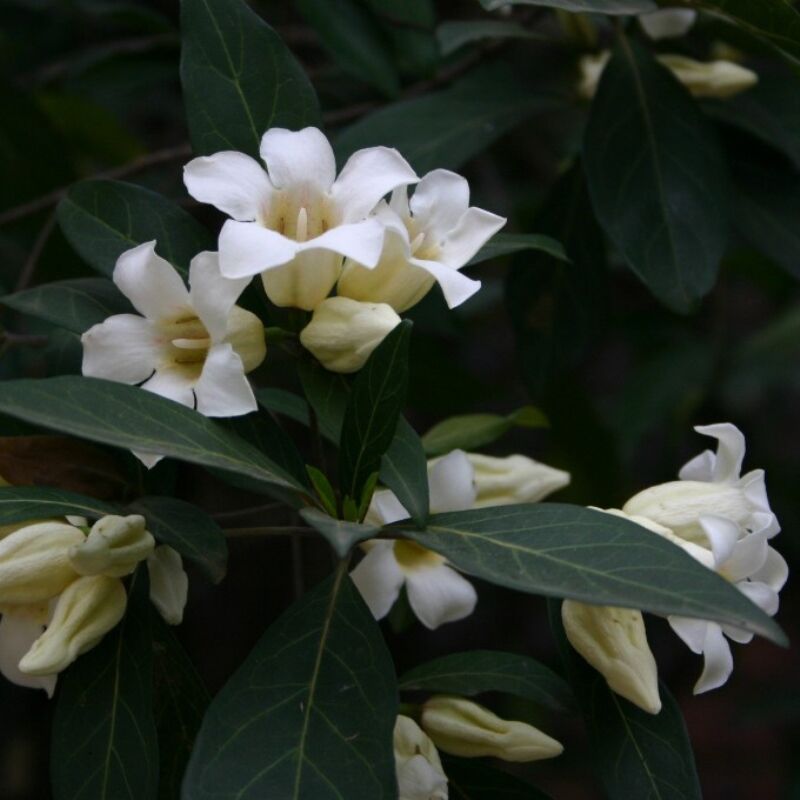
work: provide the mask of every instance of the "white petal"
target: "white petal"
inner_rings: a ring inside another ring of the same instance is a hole
[[[374,147],[357,151],[348,160],[331,189],[331,196],[339,215],[339,221],[343,223],[359,221],[368,215],[382,198],[398,187],[416,182],[418,179],[412,168],[396,149],[384,147]]]
[[[726,518],[710,514],[704,514],[699,517],[699,522],[709,541],[714,559],[715,569],[726,563],[733,553],[740,536],[741,530],[737,524]]]
[[[682,37],[690,30],[696,20],[697,12],[691,9],[664,9],[640,15],[638,19],[645,33],[653,40]]]
[[[40,688],[46,691],[48,697],[52,697],[55,688],[57,675],[39,676],[26,675],[19,668],[19,662],[30,649],[34,642],[44,631],[44,626],[36,621],[20,614],[3,614],[0,624],[0,673],[11,682],[27,688]]]
[[[388,490],[378,490],[373,495],[367,515],[366,519],[380,525],[386,525],[409,518],[409,513],[402,505],[399,500],[393,492]]]
[[[162,460],[165,456],[157,454],[150,454],[137,451],[132,451],[133,455],[142,462],[142,463],[147,469],[151,469]]]
[[[724,635],[737,643],[743,644],[747,644],[754,638],[754,634],[748,631],[728,625],[721,625]]]
[[[476,489],[474,479],[474,469],[466,454],[460,450],[456,450],[434,462],[429,468],[428,475],[430,498],[430,513],[441,513],[465,510],[472,508],[476,498]]]
[[[398,597],[405,578],[394,556],[394,541],[378,541],[349,575],[375,618],[380,619],[387,615]]]
[[[266,228],[256,223],[229,221],[224,224],[219,237],[219,261],[221,274],[228,279],[238,279],[251,277],[268,269],[280,266],[289,262],[293,259],[298,249],[297,243],[281,234]]]
[[[280,128],[274,128],[267,131],[261,139],[260,154],[265,162],[272,182],[277,188],[288,189],[294,186],[312,185],[324,193],[331,189],[336,175],[336,165],[333,151],[327,138],[318,128],[308,127],[298,131],[291,131]]]
[[[218,254],[213,252],[202,252],[194,257],[190,265],[189,279],[190,289],[190,301],[197,315],[208,331],[214,341],[220,341],[225,335],[228,323],[228,317],[236,301],[249,283],[250,278],[231,279],[223,277],[220,272]]]
[[[767,494],[765,480],[765,472],[761,468],[749,472],[740,479],[739,485],[748,501],[758,510],[753,512],[753,530],[765,533],[769,538],[780,532],[780,525],[776,517],[771,510]]]
[[[143,244],[122,253],[117,260],[113,275],[114,282],[139,313],[148,318],[154,320],[174,317],[189,308],[189,294],[179,274],[168,262],[156,254],[154,241]]]
[[[442,768],[431,764],[423,755],[419,754],[397,765],[398,800],[448,800],[447,779]]]
[[[468,181],[461,176],[446,169],[438,169],[426,174],[417,185],[409,204],[410,209],[419,228],[438,242],[445,239],[450,230],[456,227],[461,217],[468,210],[470,193]]]
[[[730,646],[725,638],[719,624],[708,622],[703,650],[704,658],[704,669],[693,690],[694,694],[700,694],[722,686],[728,679],[733,669],[733,660]]]
[[[767,538],[762,534],[749,534],[737,542],[730,556],[724,564],[724,575],[730,581],[735,583],[750,577],[761,569],[766,562],[768,554]]]
[[[237,151],[223,151],[207,157],[195,158],[184,167],[184,182],[189,193],[195,200],[212,205],[235,220],[245,222],[259,219],[269,203],[274,190],[264,169],[255,159]]]
[[[194,408],[195,400],[193,390],[193,381],[180,372],[173,370],[158,370],[148,381],[142,384],[141,388],[191,408]]]
[[[472,207],[465,212],[440,246],[440,255],[439,260],[448,266],[457,269],[465,265],[491,237],[505,225],[506,219],[485,210]]]
[[[693,429],[701,434],[719,439],[714,467],[713,480],[719,482],[726,482],[738,479],[740,474],[745,452],[745,437],[735,425],[728,423],[721,423],[705,426],[697,426]]]
[[[689,648],[693,652],[698,654],[702,652],[706,636],[706,629],[709,624],[707,621],[677,616],[668,616],[668,621],[673,630]]]
[[[410,263],[423,269],[433,276],[439,285],[449,308],[453,309],[467,300],[481,288],[481,282],[470,278],[452,267],[432,261],[412,258]]]
[[[151,322],[145,318],[129,314],[111,316],[103,322],[92,327],[82,335],[83,354],[82,375],[131,384],[138,384],[147,379],[155,369],[160,357],[160,347],[157,343],[157,334]]]
[[[451,568],[445,565],[418,569],[406,575],[406,584],[410,606],[425,627],[433,630],[445,623],[459,620],[471,615],[477,601],[477,594],[472,584]]]
[[[737,584],[737,588],[751,600],[757,606],[770,616],[774,616],[777,612],[779,608],[779,597],[777,592],[764,583],[748,581],[743,581]]]
[[[767,547],[767,558],[761,568],[750,576],[752,580],[764,583],[771,587],[774,591],[778,592],[782,589],[788,578],[788,564],[780,553],[773,548]]]
[[[299,251],[320,250],[328,250],[352,259],[369,268],[373,268],[377,263],[380,257],[384,239],[384,227],[377,219],[368,219],[361,222],[341,225],[332,228],[321,235],[296,246]]]
[[[713,481],[714,466],[716,459],[715,454],[710,450],[706,450],[686,463],[679,471],[678,476],[681,480],[690,481],[709,482]]]
[[[209,417],[230,417],[243,415],[257,410],[257,403],[249,382],[245,374],[242,360],[229,343],[214,345],[208,352],[201,375],[194,387],[197,411]]]
[[[150,587],[149,594],[151,600],[165,621],[170,625],[177,625],[181,623],[188,596],[188,576],[184,570],[181,556],[171,547],[163,545],[158,547],[148,556],[147,561]]]

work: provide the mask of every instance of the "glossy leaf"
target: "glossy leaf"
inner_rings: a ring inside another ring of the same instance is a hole
[[[472,259],[468,264],[473,265],[487,260],[530,250],[540,252],[560,261],[569,262],[569,259],[561,243],[549,236],[538,234],[496,234]]]
[[[258,403],[266,410],[283,415],[295,421],[307,426],[309,425],[308,405],[305,399],[291,392],[276,388],[267,388],[261,387],[254,390]]]
[[[192,144],[198,155],[206,155],[223,150],[238,150],[257,158],[261,137],[269,127],[283,127],[295,130],[319,123],[319,110],[316,95],[302,68],[274,30],[241,0],[181,0],[182,45],[181,62],[181,82]]]
[[[140,568],[131,580],[127,610],[124,618],[96,647],[82,656],[60,677],[51,744],[51,774],[54,800],[153,800],[157,797],[159,760],[155,721],[153,714],[151,620],[152,608],[149,601],[146,571]]]
[[[542,39],[541,35],[527,29],[518,23],[512,21],[494,20],[462,20],[444,22],[439,25],[436,32],[437,38],[442,54],[446,56],[452,54],[466,45],[486,40],[509,39],[524,39],[529,40]]]
[[[147,527],[158,543],[168,545],[190,561],[195,562],[214,583],[221,581],[225,576],[227,565],[228,550],[224,532],[210,516],[193,504],[172,497],[144,497],[131,504],[129,512],[142,514],[147,519]]]
[[[540,595],[575,599],[590,603],[636,608],[663,615],[672,614],[724,622],[752,631],[783,645],[787,639],[777,624],[728,582],[696,561],[679,547],[629,521],[599,511],[565,504],[545,503],[497,507],[434,515],[423,532],[404,522],[388,527],[445,556],[456,569],[500,585]]]
[[[507,5],[529,5],[556,8],[577,13],[597,13],[615,15],[622,15],[637,14],[655,10],[657,8],[655,0],[479,0],[482,6],[487,10],[492,11]]]
[[[118,181],[87,180],[71,187],[58,206],[58,221],[65,236],[86,262],[105,275],[111,276],[117,259],[121,253],[142,243],[155,240],[157,253],[185,273],[193,256],[202,251],[216,249],[216,242],[213,236],[188,213],[163,196],[142,187]]]
[[[350,392],[350,385],[342,375],[327,371],[316,362],[304,361],[298,365],[298,372],[306,398],[316,416],[316,423],[322,436],[337,445],[340,441],[342,426]]]
[[[323,535],[336,553],[341,558],[346,556],[353,548],[358,543],[377,536],[381,530],[379,526],[336,519],[314,508],[301,509],[300,514],[305,521]]]
[[[455,653],[435,659],[412,669],[400,677],[398,685],[401,690],[452,694],[470,696],[488,692],[503,692],[523,697],[559,711],[569,711],[575,706],[569,685],[553,671],[531,658],[507,652],[484,650],[472,650],[465,652]]]
[[[470,759],[455,759],[447,758],[444,767],[448,778],[449,800],[549,800],[549,796],[517,777],[487,765],[484,760],[477,761]]]
[[[92,326],[102,322],[109,316],[124,313],[132,313],[133,309],[128,301],[110,281],[100,278],[83,278],[45,284],[0,298],[0,303],[21,313],[45,320],[75,333],[82,333]]]
[[[404,418],[400,417],[392,443],[381,459],[379,479],[386,486],[393,491],[414,522],[423,527],[428,517],[430,503],[426,453],[416,432]]]
[[[0,525],[4,525],[31,520],[38,520],[69,515],[82,516],[95,519],[108,514],[120,514],[120,509],[113,505],[82,495],[64,490],[41,487],[22,487],[2,486],[0,490]]]
[[[355,379],[343,420],[339,458],[341,487],[343,494],[357,500],[361,497],[363,488],[370,475],[379,471],[382,457],[392,444],[406,394],[408,379],[408,353],[412,323],[407,320],[397,325],[373,352]]]
[[[713,287],[727,242],[729,224],[728,181],[718,144],[706,119],[683,87],[642,45],[623,37],[602,77],[592,106],[584,140],[584,158],[588,183],[597,218],[630,267],[658,299],[673,310],[686,312]]]
[[[248,658],[213,701],[204,720],[183,786],[184,797],[194,800],[260,800],[266,797],[279,797],[288,800],[393,800],[396,796],[392,734],[398,707],[392,662],[377,625],[343,568],[306,595],[267,630]]]

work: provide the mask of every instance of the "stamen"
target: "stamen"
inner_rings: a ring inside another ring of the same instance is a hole
[[[422,244],[426,237],[426,232],[422,231],[413,239],[410,246],[412,254],[416,252],[417,250]]]
[[[172,340],[172,344],[176,347],[183,349],[194,350],[207,350],[211,345],[211,340],[209,336],[204,338],[191,339],[185,338],[177,338]]]
[[[305,207],[301,207],[297,217],[296,232],[295,238],[297,242],[306,242],[308,230],[308,215]]]

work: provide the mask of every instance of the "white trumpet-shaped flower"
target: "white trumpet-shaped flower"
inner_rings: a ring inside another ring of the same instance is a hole
[[[33,675],[23,672],[19,667],[19,663],[44,632],[50,617],[51,604],[46,602],[36,604],[0,606],[1,617],[0,622],[0,672],[6,679],[15,684],[26,688],[43,689],[49,697],[53,696],[57,680],[57,674],[41,675]]]
[[[642,28],[649,37],[654,40],[659,40],[671,38],[679,38],[687,34],[694,24],[697,18],[697,12],[692,9],[678,9],[668,8],[647,13],[638,16],[638,20]]]
[[[113,316],[83,333],[83,375],[135,385],[189,407],[209,417],[227,417],[245,414],[257,409],[257,404],[246,374],[262,363],[266,352],[263,325],[255,315],[235,305],[248,280],[229,280],[221,276],[216,253],[206,252],[198,254],[190,264],[188,291],[176,270],[155,252],[155,242],[148,242],[127,251],[119,257],[113,275],[114,282],[141,315],[125,314]]]
[[[448,800],[448,782],[436,747],[424,731],[409,717],[399,715],[396,721],[393,740],[398,792],[398,800]]]
[[[380,259],[375,267],[353,256],[346,263],[337,287],[338,294],[357,300],[391,305],[396,311],[401,312],[413,306],[423,298],[435,283],[439,283],[448,306],[452,308],[464,302],[480,288],[481,283],[458,272],[506,222],[504,218],[479,208],[469,206],[469,184],[463,177],[444,169],[437,169],[424,176],[417,185],[410,200],[405,186],[394,190],[389,204],[381,203],[374,216],[386,226],[386,237]]]
[[[315,127],[293,132],[277,128],[267,130],[261,141],[260,154],[267,168],[241,152],[225,151],[192,160],[184,169],[184,180],[189,194],[201,202],[210,203],[230,217],[221,230],[219,245],[222,274],[232,279],[261,274],[268,297],[276,304],[312,310],[328,295],[339,277],[343,256],[374,267],[382,250],[384,231],[379,221],[369,216],[379,201],[396,187],[417,181],[414,171],[397,151],[386,147],[367,148],[354,153],[337,176],[333,151],[325,135]]]

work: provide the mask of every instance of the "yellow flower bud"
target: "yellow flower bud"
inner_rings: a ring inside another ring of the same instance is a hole
[[[555,757],[562,753],[563,745],[532,726],[522,722],[503,720],[484,707],[466,699],[449,696],[437,696],[428,700],[423,707],[422,718],[422,727],[439,749],[449,754],[464,757],[478,757],[489,756],[512,762],[525,762]]]
[[[112,577],[121,577],[132,573],[139,562],[148,557],[155,547],[155,541],[151,534],[145,530],[145,518],[139,515],[132,515],[125,517],[110,515],[102,518],[95,523],[85,541],[72,547],[69,552],[69,559],[75,570],[82,575],[95,575],[102,574]]]
[[[645,628],[641,612],[630,609],[589,605],[567,599],[562,603],[562,618],[567,638],[578,653],[604,677],[612,690],[649,713],[656,714],[661,710],[656,662],[648,645]]]
[[[63,523],[46,522],[23,527],[0,540],[0,604],[29,604],[42,602],[59,594],[77,575],[68,558],[69,549],[76,544],[84,541],[84,533],[77,528]]]
[[[537,502],[553,492],[569,484],[570,480],[569,473],[548,466],[521,455],[514,455],[503,458],[498,458],[469,452],[467,456],[474,469],[474,481],[477,492],[477,497],[473,507],[482,507],[531,502]]]
[[[300,334],[301,343],[330,371],[341,373],[351,373],[360,369],[374,350],[400,322],[400,318],[390,306],[384,304],[364,303],[344,297],[333,297],[322,302],[315,310],[311,321]]]
[[[234,306],[229,313],[225,341],[229,342],[242,361],[245,374],[257,368],[264,360],[266,356],[266,346],[263,322],[254,314],[238,306]]]
[[[105,634],[118,624],[124,615],[127,599],[123,583],[117,578],[97,575],[81,577],[70,584],[58,598],[52,619],[44,634],[38,638],[19,664],[20,671],[32,675],[49,675],[61,672],[82,654],[96,646]]]
[[[730,61],[720,60],[709,62],[700,62],[678,54],[665,54],[658,57],[659,61],[670,70],[681,83],[696,97],[707,97],[726,98],[739,93],[758,83],[758,76],[752,71]]]
[[[397,800],[447,800],[448,795],[447,782],[439,755],[432,741],[413,720],[400,714],[397,718],[394,730],[394,752],[399,795]]]

